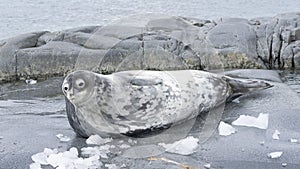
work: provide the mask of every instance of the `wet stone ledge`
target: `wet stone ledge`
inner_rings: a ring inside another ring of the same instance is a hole
[[[271,69],[300,68],[300,13],[287,13],[268,18],[264,17],[251,19],[233,18],[222,18],[218,20],[204,20],[192,18],[150,15],[142,15],[124,19],[106,26],[94,26],[82,27],[54,32],[43,31],[25,34],[0,41],[0,82],[6,82],[28,78],[45,78],[55,76],[61,76],[75,69],[86,69],[101,73],[111,73],[117,71],[137,69],[158,70],[199,69],[210,70],[224,68],[236,69],[240,68]]]

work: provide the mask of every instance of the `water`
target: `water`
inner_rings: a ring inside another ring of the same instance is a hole
[[[179,16],[185,16],[206,19],[216,19],[222,17],[236,17],[251,18],[265,16],[270,17],[280,13],[291,12],[300,12],[300,1],[296,0],[187,0],[183,1],[167,0],[84,0],[69,0],[65,1],[57,0],[0,0],[0,39],[8,38],[23,33],[44,30],[55,31],[79,26],[94,25],[102,25],[107,24],[113,21],[129,15],[144,13],[160,13]]]

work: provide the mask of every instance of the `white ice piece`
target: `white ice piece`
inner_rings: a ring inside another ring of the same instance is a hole
[[[36,162],[30,165],[30,169],[39,169],[40,164],[45,165],[50,165],[55,168],[58,169],[74,168],[79,169],[88,169],[86,168],[92,169],[96,169],[102,166],[102,163],[99,161],[100,157],[98,156],[92,156],[88,158],[82,158],[78,157],[78,152],[77,148],[73,147],[68,151],[58,153],[57,149],[51,149],[45,148],[43,152],[32,156],[32,160]]]
[[[70,137],[66,136],[65,136],[62,134],[57,134],[56,137],[62,142],[67,142],[71,140]]]
[[[211,164],[207,163],[209,164],[205,164],[204,167],[204,168],[209,169],[211,168]]]
[[[236,132],[236,129],[230,125],[222,121],[221,121],[218,127],[219,135],[224,136],[228,136]]]
[[[282,156],[283,152],[279,151],[277,152],[272,152],[268,154],[268,157],[274,159],[276,158],[280,158]]]
[[[28,84],[32,85],[37,83],[37,80],[29,79],[25,80],[25,83]]]
[[[165,148],[167,152],[179,154],[184,155],[189,155],[195,152],[195,151],[198,146],[198,141],[200,140],[191,136],[188,137],[183,139],[175,142],[171,144],[170,144],[161,143],[157,144]]]
[[[131,147],[130,145],[126,144],[123,144],[119,145],[119,148],[123,149],[127,149]]]
[[[110,153],[110,148],[114,148],[114,146],[112,145],[102,145],[104,146],[91,147],[87,147],[81,148],[81,152],[83,156],[84,155],[91,157],[89,156],[94,156],[96,155],[101,157],[102,158],[108,158],[108,154]]]
[[[41,166],[41,164],[39,163],[34,163],[30,164],[29,168],[30,166],[30,169],[42,169]]]
[[[120,168],[115,165],[117,164],[105,164],[105,167],[109,169],[118,169]]]
[[[48,156],[43,152],[42,152],[32,155],[31,159],[36,163],[43,164],[43,165],[47,165],[48,164],[47,160]]]
[[[241,126],[251,127],[255,127],[261,129],[267,129],[268,127],[268,120],[269,116],[268,114],[260,113],[258,117],[257,118],[252,116],[244,115],[240,115],[240,117],[232,123],[232,125]]]
[[[298,140],[293,138],[291,138],[290,141],[292,143],[298,143]]]
[[[279,138],[280,132],[277,130],[276,129],[272,136],[273,139],[275,140],[279,140]]]
[[[107,143],[112,142],[112,138],[103,138],[98,135],[91,135],[86,141],[87,144],[90,145],[102,145]]]

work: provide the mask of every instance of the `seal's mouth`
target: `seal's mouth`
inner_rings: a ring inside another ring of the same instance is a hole
[[[66,96],[72,103],[75,99],[75,96],[72,94],[67,94]]]

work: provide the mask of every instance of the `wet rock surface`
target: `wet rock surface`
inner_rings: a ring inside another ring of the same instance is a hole
[[[239,168],[281,168],[284,163],[285,167],[295,169],[300,167],[299,158],[300,143],[290,143],[291,138],[300,140],[299,123],[300,100],[299,95],[288,86],[280,81],[278,74],[274,71],[260,70],[237,70],[225,73],[243,78],[251,78],[255,77],[268,80],[274,85],[274,87],[263,91],[246,95],[240,98],[238,103],[235,102],[227,104],[221,120],[230,124],[241,115],[248,115],[256,117],[261,113],[265,113],[269,114],[269,124],[266,130],[248,127],[233,126],[238,131],[230,136],[220,136],[217,130],[213,130],[213,134],[205,141],[200,143],[195,153],[187,156],[163,152],[157,144],[148,144],[138,147],[134,144],[134,138],[130,142],[128,138],[114,139],[109,145],[118,145],[121,140],[130,146],[129,148],[116,151],[110,151],[108,159],[100,159],[105,164],[115,164],[124,168],[175,168],[193,166],[196,168],[203,168],[204,165],[211,164],[211,168],[226,168],[230,169]],[[32,161],[31,156],[44,150],[44,148],[58,148],[59,151],[65,151],[73,147],[81,148],[87,146],[84,139],[76,136],[68,122],[65,109],[65,101],[63,96],[60,91],[60,87],[62,78],[52,78],[46,81],[38,81],[38,83],[33,85],[28,85],[24,83],[12,84],[7,84],[1,88],[0,103],[1,120],[0,123],[0,168],[28,168]],[[268,153],[282,151],[282,157],[275,159],[268,158]],[[71,138],[70,142],[62,142],[57,138],[56,134],[62,134]],[[206,131],[196,127],[191,133],[194,137],[199,136]],[[280,132],[279,140],[274,140],[272,136],[276,129]],[[196,124],[204,122],[201,120],[197,119]],[[141,158],[127,158],[135,155]],[[171,162],[165,159],[174,160],[177,164]],[[156,158],[148,158],[148,156],[153,156]],[[217,125],[212,129],[217,129]]]
[[[22,35],[0,41],[0,81],[11,81],[17,79],[23,79],[29,76],[33,78],[45,78],[51,76],[63,75],[75,69],[86,69],[104,73],[110,73],[116,71],[135,69],[167,70],[182,69],[203,69],[207,70],[225,68],[266,68],[271,69],[299,67],[300,45],[299,33],[300,13],[287,13],[268,18],[264,17],[251,19],[229,18],[222,18],[218,20],[204,20],[192,18],[174,17],[159,15],[140,15],[129,17],[106,26],[93,26],[70,29],[57,32],[35,32]]]

